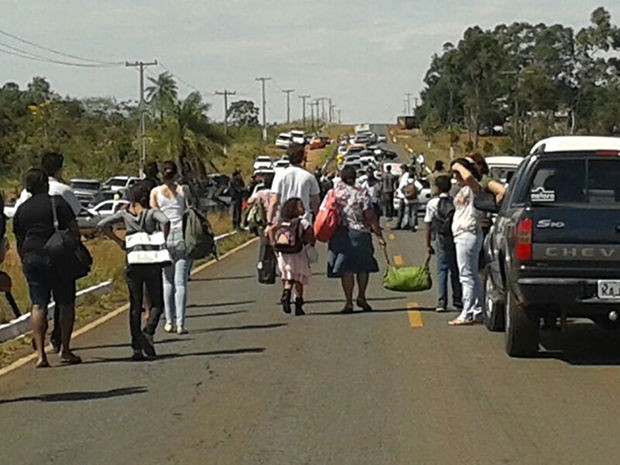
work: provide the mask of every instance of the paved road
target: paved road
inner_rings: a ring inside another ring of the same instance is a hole
[[[159,360],[143,363],[126,362],[129,352],[126,314],[75,340],[76,351],[85,359],[84,365],[37,370],[29,366],[0,379],[0,427],[2,442],[2,464],[209,464],[238,465],[353,464],[616,464],[620,462],[619,422],[615,407],[620,387],[620,338],[585,324],[574,326],[563,342],[560,334],[544,335],[545,353],[537,359],[515,360],[503,354],[503,335],[489,333],[482,327],[451,328],[446,322],[455,315],[434,313],[434,292],[406,295],[383,291],[378,275],[371,279],[370,296],[376,311],[368,314],[339,315],[342,304],[338,282],[326,279],[324,261],[315,267],[305,318],[285,316],[276,304],[280,289],[257,284],[254,276],[255,244],[200,273],[190,284],[189,336],[157,334]],[[399,256],[405,265],[422,262],[422,233],[400,232],[388,236],[390,256]]]

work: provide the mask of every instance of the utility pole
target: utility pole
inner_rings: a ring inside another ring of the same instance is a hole
[[[140,123],[140,137],[141,145],[139,167],[140,175],[142,175],[146,161],[146,133],[145,129],[146,121],[145,123],[146,113],[144,91],[144,68],[150,66],[154,66],[158,64],[157,60],[153,60],[152,62],[146,62],[138,61],[125,63],[126,67],[139,67],[139,78],[140,96],[139,101]]]
[[[325,101],[328,99],[325,97],[321,97],[318,99],[316,99],[320,102],[321,106],[321,119],[324,123],[326,120],[325,105]],[[318,113],[318,109],[317,107],[317,111]]]
[[[332,123],[333,117],[332,112],[334,104],[333,106],[332,103],[332,98],[328,98],[328,105],[329,103],[328,110],[328,119],[329,123]]]
[[[302,95],[297,97],[302,100],[302,114],[303,126],[305,130],[306,124],[306,99],[310,98],[312,96],[308,95]]]
[[[311,112],[311,129],[314,130],[315,119],[314,108],[314,104],[315,103],[311,102],[309,104]]]
[[[314,99],[314,106],[316,107],[316,111],[312,113],[314,113],[315,119],[313,118],[314,119],[313,124],[313,129],[317,129],[318,125],[319,118],[319,109],[320,99]],[[315,121],[316,121],[316,128],[315,126],[314,120]]]
[[[287,124],[290,124],[290,94],[296,90],[293,89],[286,89],[281,91],[286,94],[287,112]]]
[[[418,97],[414,97],[414,104],[415,106],[413,110],[413,113],[415,113],[415,109],[417,109],[418,105]]]
[[[335,113],[334,109],[336,108],[336,105],[330,103],[329,108],[329,112],[330,122],[335,122]]]
[[[405,94],[407,98],[407,115],[411,115],[411,101],[410,99],[412,95],[413,94],[409,92],[405,93]]]
[[[341,117],[341,112],[342,110],[340,109],[335,110],[337,111],[338,117],[338,124],[342,124]]]
[[[266,107],[265,86],[265,82],[272,79],[269,77],[258,77],[255,81],[261,81],[262,93],[262,110],[263,114],[262,123],[263,128],[262,133],[262,137],[265,143],[267,139],[266,116]]]
[[[227,122],[228,114],[228,96],[232,96],[236,95],[236,91],[230,91],[226,89],[225,88],[223,92],[217,91],[216,90],[215,95],[220,95],[224,96],[224,132],[226,136],[227,134],[227,130],[228,126]]]

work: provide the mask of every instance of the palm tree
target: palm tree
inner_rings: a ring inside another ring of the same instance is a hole
[[[148,80],[153,84],[145,89],[147,101],[159,112],[160,121],[163,122],[165,112],[172,109],[178,97],[178,86],[173,76],[168,72],[160,73],[156,79],[149,77]]]

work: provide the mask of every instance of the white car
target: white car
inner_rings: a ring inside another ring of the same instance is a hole
[[[495,156],[491,157],[486,157],[485,160],[489,168],[490,176],[504,184],[506,184],[522,162],[524,158],[519,156]]]
[[[140,178],[136,177],[126,176],[114,176],[105,181],[102,186],[104,190],[108,190],[117,191],[124,189],[128,189],[136,183],[140,181]]]
[[[123,209],[129,207],[129,202],[126,200],[107,200],[88,210],[91,214],[96,216],[105,217],[110,216]]]
[[[273,167],[273,163],[270,157],[268,156],[258,156],[255,160],[253,166],[253,170],[268,169],[274,168]]]
[[[287,160],[281,159],[277,161],[273,164],[273,169],[276,173],[280,171],[289,167],[291,163]]]
[[[377,143],[386,143],[387,141],[387,136],[383,134],[379,134],[381,135],[377,135]]]
[[[280,133],[277,137],[275,141],[275,143],[276,147],[284,149],[287,149],[290,145],[292,141],[292,138],[290,133]]]
[[[300,130],[291,130],[289,134],[290,134],[292,143],[301,144],[299,145],[304,145],[306,140],[305,139],[305,135],[304,131]]]
[[[376,169],[378,165],[377,161],[374,156],[372,156],[366,155],[368,156],[364,156],[360,157],[360,163],[365,167],[371,166]]]

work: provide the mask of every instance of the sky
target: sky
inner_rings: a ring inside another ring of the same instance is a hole
[[[37,44],[77,56],[112,62],[159,60],[160,65],[147,68],[147,78],[168,70],[179,79],[180,96],[198,89],[212,106],[208,115],[217,121],[223,118],[223,98],[214,94],[225,89],[238,92],[230,100],[252,100],[261,108],[261,89],[256,77],[272,77],[266,84],[267,120],[272,123],[286,121],[286,96],[281,90],[296,89],[291,95],[291,118],[300,120],[302,113],[300,95],[309,95],[313,98],[330,97],[341,113],[343,123],[393,122],[404,109],[405,92],[413,93],[412,100],[424,88],[423,79],[433,54],[440,53],[444,42],[457,43],[467,28],[476,25],[487,28],[519,21],[534,23],[561,24],[578,29],[588,24],[591,12],[600,5],[610,11],[614,24],[620,24],[620,0],[438,0],[432,1],[404,0],[93,0],[1,0],[0,30]],[[9,46],[59,60],[75,61],[32,47],[0,33],[0,83],[12,81],[23,87],[35,76],[46,77],[56,92],[74,97],[114,97],[119,100],[138,99],[138,70],[121,65],[105,68],[82,68],[28,60],[2,53]]]

